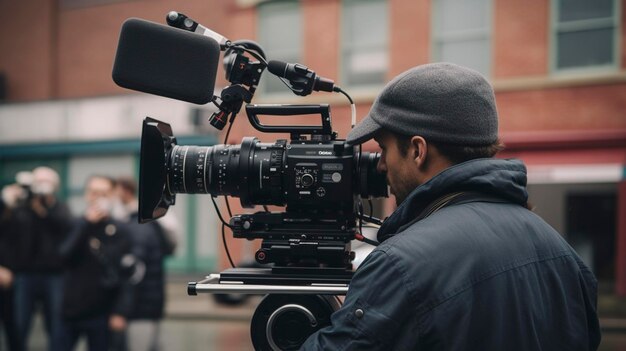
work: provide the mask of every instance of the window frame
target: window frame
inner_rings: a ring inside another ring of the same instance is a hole
[[[443,62],[439,55],[439,51],[438,47],[442,41],[455,42],[461,42],[480,39],[487,39],[488,45],[488,72],[481,72],[489,79],[493,77],[494,63],[493,38],[493,34],[495,26],[494,9],[494,0],[486,0],[488,5],[488,12],[487,17],[490,19],[487,27],[479,29],[453,31],[449,33],[442,33],[437,29],[440,7],[436,4],[438,0],[432,0],[431,17],[432,15],[431,25],[430,58],[430,62]],[[469,67],[473,69],[477,68]]]
[[[259,2],[256,7],[257,19],[256,29],[258,34],[258,41],[269,56],[273,53],[268,53],[262,39],[263,27],[263,7],[270,6],[277,4],[291,4],[287,6],[292,6],[296,7],[296,12],[299,18],[301,37],[296,46],[291,50],[291,46],[286,46],[278,50],[278,55],[275,51],[272,56],[267,57],[267,60],[274,60],[289,61],[289,63],[301,63],[304,57],[304,27],[303,10],[301,1],[297,0],[270,0]],[[257,88],[257,93],[263,97],[276,97],[291,96],[292,92],[285,86],[279,91],[274,91],[268,90],[268,85],[267,81],[270,79],[279,79],[266,71],[262,76],[259,84]],[[297,53],[298,58],[293,62],[288,58],[290,53]],[[287,53],[287,55],[282,55],[282,53]]]
[[[341,8],[340,19],[341,23],[340,32],[340,39],[341,45],[338,51],[339,57],[339,77],[341,85],[353,91],[377,91],[387,83],[389,71],[391,64],[390,39],[391,28],[390,23],[390,0],[341,0]],[[352,3],[366,2],[379,2],[384,4],[386,13],[385,19],[387,22],[386,26],[387,30],[387,40],[383,40],[383,49],[387,56],[387,66],[385,71],[383,80],[379,83],[359,84],[349,84],[348,81],[349,76],[347,67],[348,61],[348,54],[355,49],[362,50],[360,49],[378,48],[378,45],[370,43],[364,44],[360,44],[354,43],[346,37],[348,25],[344,16],[347,12],[347,7]]]
[[[613,14],[612,19],[590,19],[578,20],[563,24],[559,23],[560,0],[550,0],[550,14],[548,30],[549,32],[549,74],[558,76],[577,75],[582,75],[611,72],[619,71],[621,64],[620,60],[621,58],[621,0],[613,0]],[[559,55],[558,50],[558,33],[586,30],[609,28],[611,23],[614,29],[613,36],[613,47],[614,49],[612,63],[603,65],[565,68],[559,68],[557,65]]]

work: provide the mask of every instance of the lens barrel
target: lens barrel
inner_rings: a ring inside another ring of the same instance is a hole
[[[284,159],[284,143],[271,144],[258,142],[257,138],[245,138],[240,145],[191,146],[174,145],[169,156],[168,171],[168,187],[171,193],[188,193],[192,194],[205,193],[215,196],[224,195],[239,197],[243,206],[248,207],[258,204],[284,205],[284,196],[282,190],[282,166]]]
[[[239,197],[243,206],[248,207],[260,204],[281,206],[285,204],[286,198],[284,190],[287,180],[283,179],[285,175],[283,171],[287,149],[284,140],[273,144],[259,142],[256,138],[248,137],[239,145],[226,145],[222,144],[211,146],[174,145],[169,155],[168,166],[167,187],[171,193],[210,194],[214,196],[225,195]],[[354,192],[364,198],[387,196],[387,186],[384,173],[380,173],[375,169],[381,154],[364,152],[360,155],[354,155],[358,182]],[[303,175],[303,185],[306,180]]]

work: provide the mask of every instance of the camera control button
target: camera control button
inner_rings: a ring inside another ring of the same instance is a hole
[[[326,193],[326,192],[325,188],[321,187],[319,189],[318,187],[316,194],[317,192],[318,197],[324,197]]]
[[[331,177],[332,181],[335,183],[339,183],[341,181],[342,177],[341,173],[338,172],[334,172]]]
[[[354,313],[355,316],[359,319],[361,319],[364,315],[364,311],[361,309],[356,309]]]

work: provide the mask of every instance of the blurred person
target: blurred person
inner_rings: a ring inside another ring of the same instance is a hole
[[[58,191],[60,182],[57,172],[48,167],[37,167],[31,172],[20,172],[16,178],[19,183],[3,190],[3,202],[8,209],[3,220],[5,251],[14,275],[13,286],[13,310],[18,349],[27,349],[29,333],[34,312],[41,305],[43,310],[45,327],[48,335],[48,350],[58,350],[61,327],[62,275],[64,267],[59,252],[60,245],[67,236],[71,226],[72,218],[68,207],[54,195]]]
[[[12,221],[13,215],[13,209],[24,189],[18,184],[11,184],[3,188],[0,204],[0,326],[4,331],[4,338],[0,337],[0,349],[4,349],[1,345],[5,344],[9,351],[21,350],[17,336],[14,311],[14,293],[13,286],[14,276],[13,271],[16,259],[15,250],[16,245],[15,240],[20,236],[14,235],[15,231],[13,227],[16,221]]]
[[[112,334],[125,330],[127,317],[130,310],[130,293],[127,278],[131,273],[133,260],[130,254],[131,246],[130,238],[125,225],[111,217],[114,199],[114,180],[105,176],[96,175],[89,178],[86,184],[84,196],[87,207],[84,214],[76,223],[69,237],[62,245],[61,252],[69,267],[64,280],[65,293],[63,299],[63,315],[64,319],[61,349],[68,351],[74,349],[77,341],[81,336],[86,335],[89,351],[108,351],[112,344]]]
[[[164,313],[165,293],[164,260],[166,256],[172,254],[176,245],[176,241],[171,229],[167,229],[163,226],[162,221],[154,221],[143,224],[138,224],[138,215],[137,186],[133,178],[127,177],[121,177],[116,180],[116,193],[121,202],[122,207],[118,215],[127,221],[133,246],[132,253],[143,266],[143,274],[136,274],[133,280],[132,309],[129,316],[128,333],[128,344],[131,351],[155,351],[160,349],[159,340],[159,325]]]

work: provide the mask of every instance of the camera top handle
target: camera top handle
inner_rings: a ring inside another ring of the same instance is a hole
[[[313,139],[330,140],[335,140],[338,134],[332,131],[330,109],[329,104],[309,105],[267,104],[268,105],[248,104],[246,107],[246,111],[249,120],[252,126],[259,131],[270,133],[290,133],[292,140],[299,140],[302,133],[303,134],[311,135]],[[301,115],[307,115],[310,114],[319,114],[321,117],[322,126],[314,126],[304,125],[300,126],[290,125],[267,125],[261,124],[258,115],[273,115],[278,116]]]

